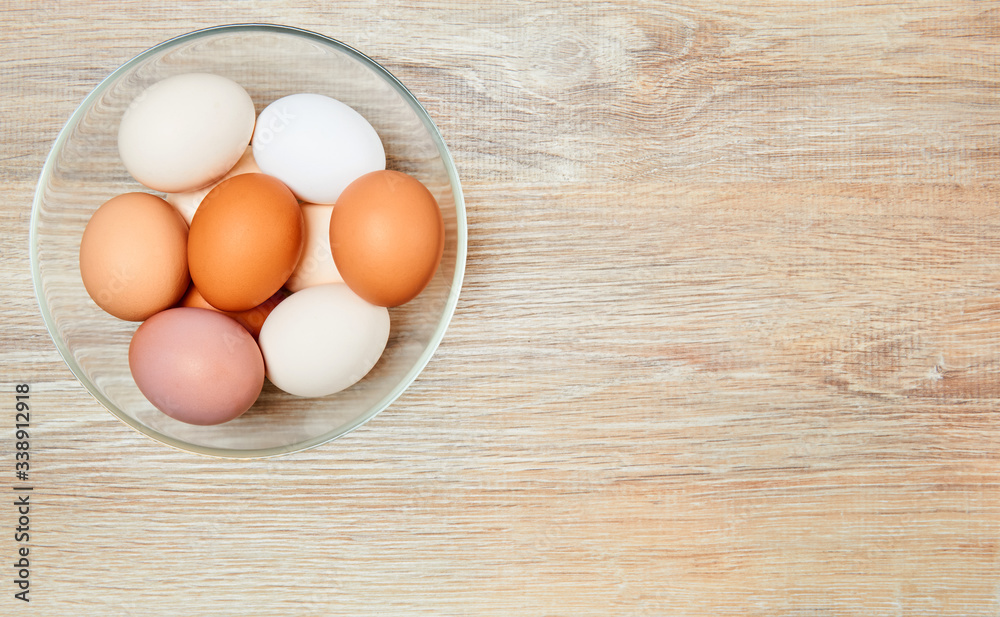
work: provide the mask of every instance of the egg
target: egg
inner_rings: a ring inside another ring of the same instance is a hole
[[[245,311],[258,306],[280,289],[292,273],[301,255],[304,235],[304,224],[301,209],[293,194],[278,180],[265,174],[249,173],[235,176],[222,182],[208,193],[192,219],[188,240],[188,260],[192,281],[207,302],[223,311]]]
[[[260,333],[259,342],[265,361],[267,376],[275,386],[290,394],[303,397],[321,397],[338,392],[358,382],[376,365],[387,344],[390,328],[388,309],[368,303],[352,292],[346,285],[337,283],[309,287],[291,295],[276,307],[266,319]]]
[[[188,228],[179,214],[164,200],[153,195],[135,192],[116,196],[99,207],[91,217],[82,236],[79,255],[80,274],[85,288],[96,304],[111,315],[127,321],[140,321],[175,304],[185,292],[189,282],[187,255]]]
[[[166,78],[148,87],[134,99],[124,113],[118,130],[118,145],[120,157],[128,172],[138,181],[149,188],[168,193],[191,191],[205,186],[221,177],[237,163],[250,141],[256,120],[255,108],[251,97],[239,84],[222,76],[205,73],[187,73]]]
[[[169,309],[152,316],[140,325],[131,339],[128,355],[130,371],[139,390],[156,408],[176,420],[195,425],[215,425],[235,419],[251,407],[261,392],[265,374],[263,358],[253,337],[233,319],[218,312],[200,308],[181,307]]]
[[[254,156],[262,172],[280,178],[301,201],[319,204],[334,204],[341,192],[351,181],[368,172],[386,168],[386,160],[383,145],[376,131],[361,114],[342,102],[319,94],[303,93],[286,96],[271,103],[260,113],[252,140]]]
[[[180,193],[167,193],[164,199],[180,212],[185,221],[190,224],[195,212],[206,195],[220,182],[233,176],[248,173],[261,173],[253,158],[251,146],[247,146],[243,155],[229,171],[219,180],[197,190]]]
[[[392,170],[370,172],[352,182],[342,193],[333,210],[329,229],[331,250],[337,268],[345,283],[357,294],[372,304],[388,307],[400,306],[416,297],[431,280],[441,260],[444,244],[443,220],[435,198],[423,184],[408,174]]]
[[[222,312],[238,322],[256,339],[266,318],[273,309],[290,294],[286,290],[281,289],[258,306],[246,311],[234,312]],[[191,285],[179,302],[179,306],[202,308],[220,311],[207,302],[195,286]]]
[[[343,282],[334,262],[330,245],[329,229],[333,205],[301,204],[305,227],[305,240],[302,254],[295,269],[284,286],[293,292],[309,287],[322,284]]]

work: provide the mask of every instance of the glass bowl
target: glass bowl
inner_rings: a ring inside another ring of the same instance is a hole
[[[92,395],[119,419],[149,437],[182,450],[221,457],[246,458],[274,456],[314,447],[350,432],[390,405],[417,377],[440,343],[456,306],[463,276],[467,242],[464,203],[456,168],[441,135],[421,104],[389,71],[361,53],[331,38],[291,27],[252,24],[222,26],[192,32],[160,44],[136,56],[107,77],[80,104],[58,136],[41,173],[31,214],[30,253],[34,286],[44,321],[65,363]],[[131,378],[127,357],[129,342],[139,323],[122,321],[103,312],[88,296],[79,273],[78,254],[82,233],[92,213],[110,197],[133,190],[159,194],[138,184],[126,171],[117,152],[117,127],[126,107],[144,88],[168,76],[190,72],[208,72],[225,76],[242,85],[253,98],[258,113],[270,102],[288,94],[311,92],[332,96],[359,111],[379,133],[385,148],[388,168],[403,171],[421,180],[436,197],[444,220],[446,239],[441,266],[425,290],[414,301],[390,310],[391,332],[385,352],[373,370],[361,382],[335,395],[312,399],[286,395],[267,381],[256,405],[237,419],[218,426],[194,426],[175,421],[155,409],[140,392]]]

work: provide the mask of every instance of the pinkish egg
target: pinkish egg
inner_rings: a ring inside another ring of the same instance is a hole
[[[134,379],[140,391],[156,408],[176,420],[197,425],[214,425],[229,421],[239,416],[252,406],[262,389],[264,377],[264,364],[262,355],[253,337],[237,321],[219,312],[201,308],[179,307],[157,313],[142,323],[133,335],[129,350],[129,365]]]

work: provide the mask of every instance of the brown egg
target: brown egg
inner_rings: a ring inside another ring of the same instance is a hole
[[[129,321],[141,321],[175,304],[185,292],[189,282],[187,256],[187,226],[180,214],[161,198],[146,193],[125,193],[105,202],[92,216],[86,227],[81,241],[79,258],[81,278],[88,293],[98,306],[115,317]]]
[[[192,220],[188,241],[188,260],[192,280],[206,301],[219,310],[236,312],[249,310],[261,304],[278,291],[293,272],[302,250],[304,234],[303,216],[297,201],[289,189],[278,180],[265,174],[250,173],[235,176],[219,184],[205,197]]]
[[[418,295],[431,280],[442,257],[444,242],[443,221],[436,200],[426,187],[416,179],[404,173],[391,170],[382,170],[365,174],[346,187],[336,202],[331,219],[330,230],[331,249],[336,266],[344,281],[357,295],[377,306],[391,307],[406,303]]]
[[[272,310],[276,306],[290,294],[282,288],[263,303],[252,309],[246,311],[234,312],[221,311],[207,302],[195,286],[191,285],[181,300],[179,306],[184,307],[203,308],[222,312],[234,319],[244,327],[256,340],[259,336],[260,330],[265,320]]]

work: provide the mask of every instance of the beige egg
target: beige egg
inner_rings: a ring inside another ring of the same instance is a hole
[[[305,239],[302,255],[292,275],[284,286],[293,292],[309,287],[325,284],[344,282],[335,264],[330,246],[329,226],[334,206],[330,205],[305,203],[301,205],[305,227]]]
[[[254,160],[252,148],[248,145],[243,155],[235,165],[219,180],[201,189],[180,193],[166,193],[165,200],[178,210],[189,226],[195,213],[206,195],[216,186],[223,181],[237,175],[249,173],[260,173],[260,169]]]

